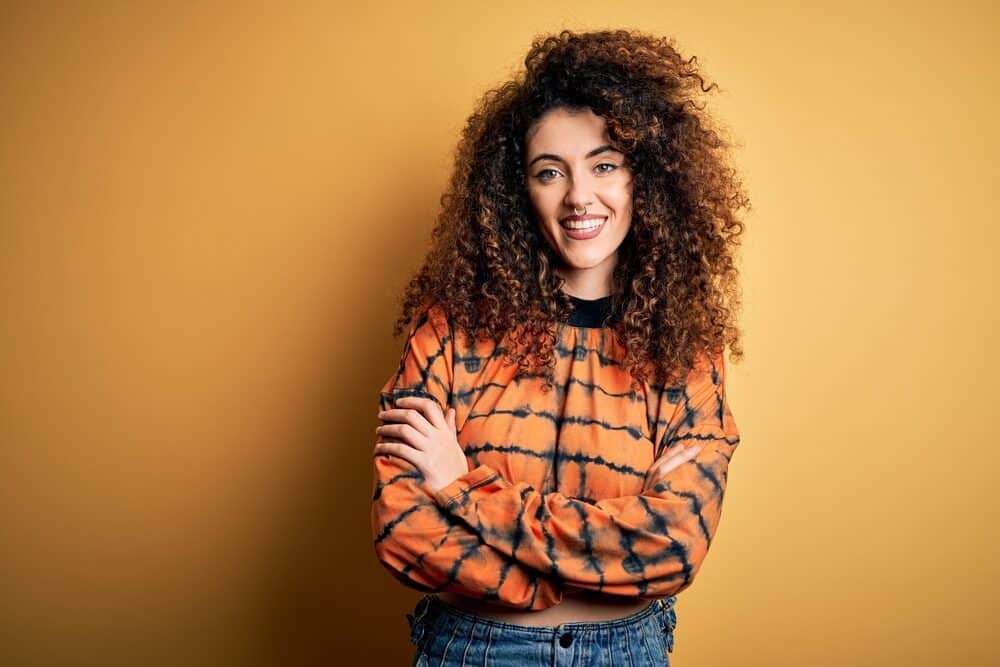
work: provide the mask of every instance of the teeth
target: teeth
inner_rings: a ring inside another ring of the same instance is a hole
[[[580,221],[567,221],[560,223],[564,228],[576,230],[583,230],[594,229],[600,226],[604,222],[606,218],[601,218],[597,219],[593,219]]]

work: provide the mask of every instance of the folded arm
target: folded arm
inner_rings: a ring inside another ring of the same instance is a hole
[[[555,492],[542,493],[523,482],[510,483],[488,465],[480,465],[433,494],[435,502],[480,535],[488,544],[525,566],[556,579],[570,589],[582,589],[627,596],[661,598],[678,593],[691,585],[705,558],[720,520],[729,462],[740,439],[725,393],[723,360],[721,354],[691,371],[661,440],[661,449],[700,443],[702,448],[695,457],[665,474],[660,481],[640,494],[604,499],[591,503]]]
[[[425,592],[446,591],[515,608],[538,610],[557,605],[563,597],[562,586],[550,577],[524,566],[487,543],[463,521],[439,507],[417,467],[397,456],[380,454],[373,457],[373,485],[371,523],[374,547],[378,560],[395,578],[411,588]],[[380,405],[382,410],[390,409],[395,398],[406,395],[432,397],[445,409],[451,402],[453,344],[446,325],[435,310],[424,310],[411,328],[397,371],[382,387]]]

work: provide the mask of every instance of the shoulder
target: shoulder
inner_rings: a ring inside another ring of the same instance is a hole
[[[426,302],[422,308],[425,318],[437,329],[446,331],[451,328],[451,318],[443,305],[436,301],[431,302]]]
[[[423,339],[435,339],[441,342],[448,342],[451,338],[451,321],[445,308],[437,301],[426,300],[418,308],[414,310],[409,333],[410,338]]]
[[[724,385],[725,379],[725,371],[724,350],[712,351],[703,349],[696,352],[693,365],[687,375],[686,384],[689,388],[694,387],[720,387]]]

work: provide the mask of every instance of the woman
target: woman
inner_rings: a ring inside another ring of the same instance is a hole
[[[577,34],[569,31],[536,40],[525,58],[526,71],[485,95],[463,132],[454,171],[426,262],[407,287],[395,333],[410,329],[398,368],[382,387],[374,462],[372,525],[376,555],[389,572],[407,586],[425,592],[409,619],[416,665],[497,664],[668,665],[673,643],[676,595],[694,582],[718,526],[730,459],[740,439],[725,395],[723,349],[742,357],[735,317],[739,302],[734,255],[743,226],[736,214],[750,202],[724,159],[727,145],[696,100],[706,89],[692,59],[685,61],[667,39],[621,30]]]

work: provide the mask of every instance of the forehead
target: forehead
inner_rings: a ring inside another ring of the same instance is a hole
[[[607,125],[605,119],[588,109],[580,110],[570,110],[563,108],[556,108],[545,113],[531,126],[526,137],[526,146],[530,152],[551,152],[563,155],[584,154],[602,143],[608,143]]]

